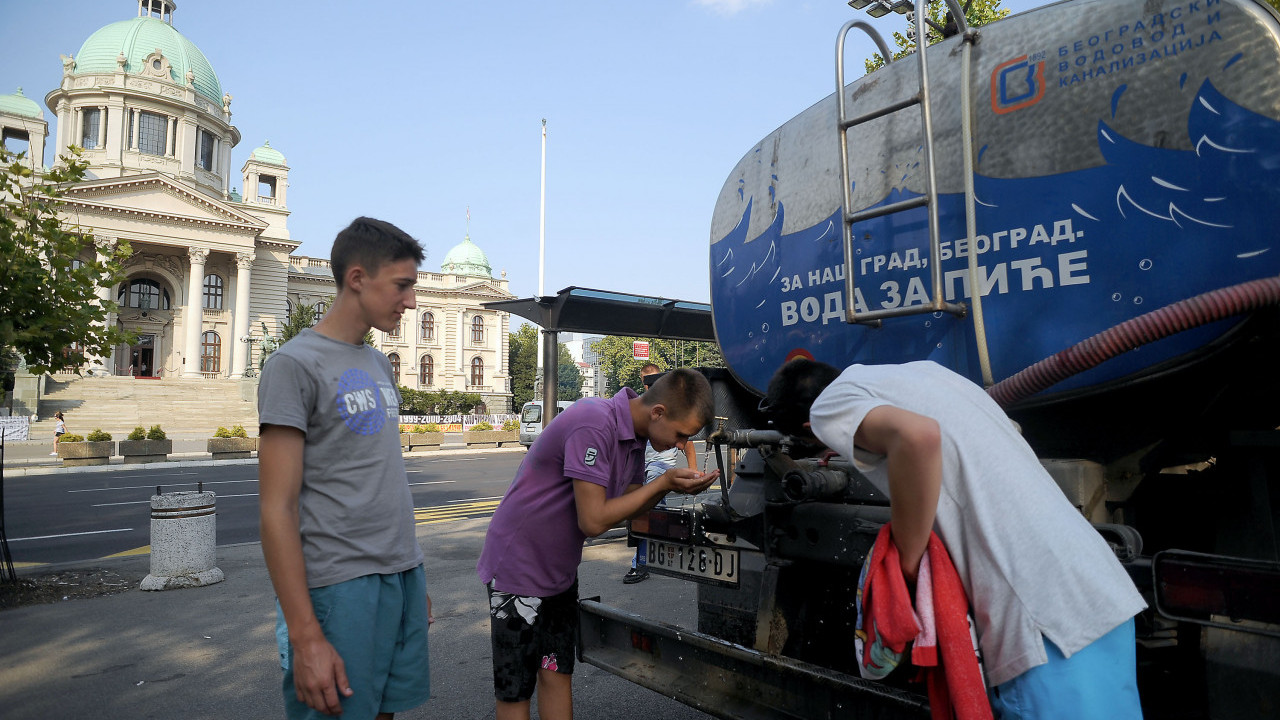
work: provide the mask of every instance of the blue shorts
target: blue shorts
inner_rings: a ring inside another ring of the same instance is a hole
[[[342,658],[353,696],[341,698],[343,720],[372,720],[377,714],[405,711],[426,702],[430,695],[428,656],[426,585],[423,569],[420,565],[404,572],[388,575],[374,574],[311,590],[310,595],[316,615],[326,637]],[[281,656],[285,669],[282,686],[287,717],[292,720],[329,718],[297,700],[292,669],[292,647],[288,648],[287,657]]]
[[[1067,659],[1051,641],[1045,640],[1048,661],[988,691],[995,720],[1077,720],[1083,718],[1106,718],[1110,720],[1139,720],[1143,717],[1136,681],[1136,658],[1134,622],[1132,618]]]

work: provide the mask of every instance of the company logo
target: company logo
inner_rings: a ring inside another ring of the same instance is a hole
[[[594,448],[587,448],[585,454],[584,459],[584,463],[589,466],[593,466],[595,462],[597,455],[597,450]]]
[[[356,367],[344,372],[339,380],[338,389],[335,399],[338,411],[348,429],[360,435],[373,435],[381,431],[386,420],[386,416],[378,386],[368,374]]]
[[[1025,55],[999,64],[991,73],[991,104],[993,112],[997,114],[1005,114],[1034,105],[1043,98],[1046,85],[1044,79],[1044,61],[1033,62]]]

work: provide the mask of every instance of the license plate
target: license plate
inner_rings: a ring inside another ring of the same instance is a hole
[[[679,545],[648,539],[647,562],[650,567],[665,570],[677,574],[707,579],[734,585],[739,585],[740,566],[739,551],[687,545]]]

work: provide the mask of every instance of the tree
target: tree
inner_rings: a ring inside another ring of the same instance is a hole
[[[557,372],[557,394],[558,400],[570,401],[579,400],[582,396],[581,392],[583,381],[582,374],[572,357],[566,345],[562,343],[558,349]]]
[[[626,385],[639,392],[642,387],[639,371],[647,363],[652,362],[664,370],[688,366],[711,367],[723,367],[725,363],[717,346],[712,343],[659,339],[648,340],[650,360],[638,360],[633,357],[633,342],[646,339],[637,337],[607,336],[595,343],[595,349],[600,358],[601,369],[606,381],[606,394],[613,394]]]
[[[511,381],[513,407],[519,408],[533,399],[539,346],[539,333],[535,326],[525,324],[510,335],[508,363]]]
[[[37,178],[25,163],[25,152],[15,155],[0,147],[0,289],[0,348],[12,348],[36,374],[81,366],[88,355],[103,357],[110,355],[114,346],[133,340],[131,335],[107,324],[108,315],[119,309],[112,299],[99,300],[98,288],[112,286],[124,280],[123,262],[132,252],[127,242],[96,248],[90,229],[64,224],[58,215],[67,186],[83,179],[88,164],[80,159],[80,149],[72,146],[69,156],[61,156],[62,164]]]
[[[298,302],[289,314],[284,325],[281,330],[279,344],[283,344],[298,334],[303,330],[314,326],[317,320],[314,307]]]
[[[964,0],[963,5],[966,20],[971,27],[979,27],[1008,16],[1010,11],[1000,7],[1002,0]],[[893,38],[898,50],[894,52],[894,60],[900,59],[914,52],[915,42],[902,33],[894,32]],[[935,0],[929,4],[929,18],[942,28],[946,26],[948,13],[946,3]],[[884,66],[884,58],[877,53],[865,61],[865,69],[868,74]],[[933,28],[928,28],[928,44],[932,44],[942,39],[943,35]],[[908,25],[910,33],[914,31],[914,21]],[[1272,2],[1280,2],[1280,0],[1268,0]]]

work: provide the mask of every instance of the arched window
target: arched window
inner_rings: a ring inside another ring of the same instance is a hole
[[[292,301],[286,298],[286,318],[293,314],[294,309],[294,305]]]
[[[419,369],[419,382],[420,386],[429,386],[433,383],[434,371],[434,359],[429,355],[424,355],[420,358]]]
[[[157,281],[145,278],[137,278],[121,286],[117,299],[119,306],[142,309],[171,309],[169,292],[160,285]]]
[[[484,339],[484,325],[483,318],[476,316],[472,318],[471,329],[471,339],[473,344],[481,344]]]
[[[398,385],[400,377],[400,358],[398,353],[389,353],[388,358],[391,364],[392,374],[393,379]]]
[[[219,310],[223,309],[224,284],[222,278],[215,274],[209,274],[205,276],[203,288],[204,292],[203,299],[203,308]]]
[[[313,312],[313,316],[312,325],[315,325],[323,316],[327,310],[327,304],[323,301],[318,301],[312,306]]]
[[[432,313],[427,312],[422,315],[420,330],[421,328],[421,341],[426,342],[434,341],[435,327],[435,320]]]
[[[484,384],[484,363],[481,357],[475,357],[471,362],[471,368],[470,385],[477,386]]]
[[[200,372],[205,373],[220,373],[221,341],[219,335],[213,331],[204,331],[202,338],[200,364]]]

